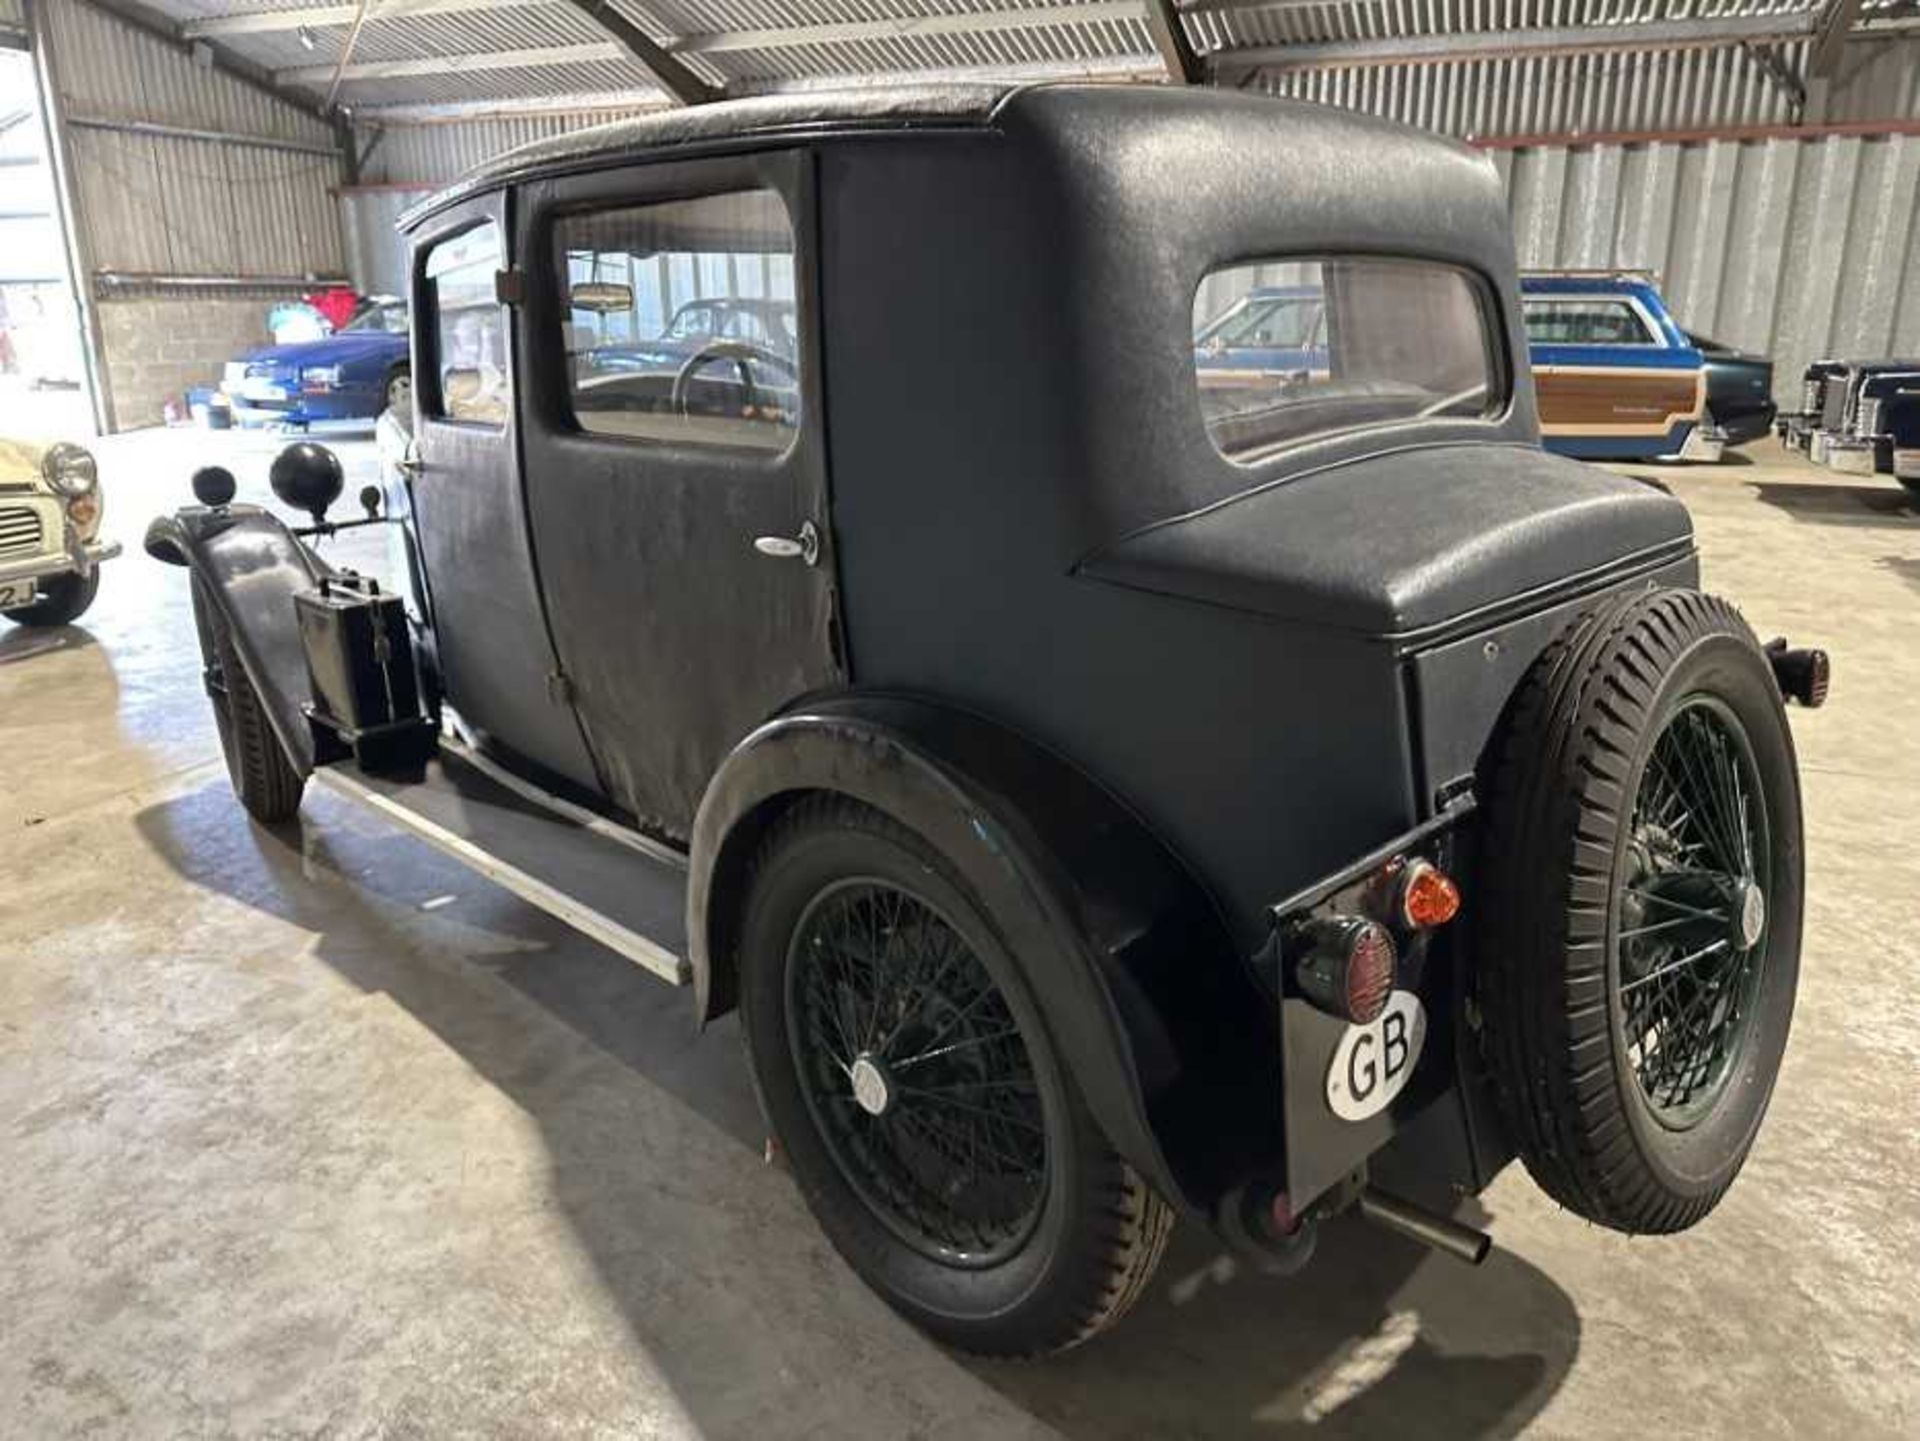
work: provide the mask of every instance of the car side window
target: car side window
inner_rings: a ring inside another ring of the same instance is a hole
[[[1484,286],[1459,267],[1412,259],[1369,257],[1320,257],[1252,262],[1216,270],[1201,280],[1192,305],[1192,345],[1201,414],[1216,449],[1232,460],[1253,461],[1289,446],[1329,435],[1423,418],[1482,418],[1504,409],[1509,385],[1494,341],[1491,302]]]
[[[1593,299],[1527,299],[1523,300],[1523,312],[1529,343],[1589,345],[1651,345],[1659,343],[1633,305],[1623,300]]]
[[[450,420],[503,427],[511,413],[511,386],[507,342],[507,316],[496,294],[496,275],[503,263],[499,227],[490,221],[434,244],[425,257],[426,299],[431,317],[436,381],[428,413]]]
[[[599,435],[778,451],[787,447],[802,418],[793,231],[784,203],[773,190],[751,190],[567,214],[554,225],[553,250],[563,302],[568,397],[574,419],[583,431]]]

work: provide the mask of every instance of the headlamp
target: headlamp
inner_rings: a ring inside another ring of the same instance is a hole
[[[85,449],[75,444],[63,442],[49,448],[42,459],[42,472],[49,485],[65,500],[72,501],[95,492],[98,481],[97,465],[93,456]]]

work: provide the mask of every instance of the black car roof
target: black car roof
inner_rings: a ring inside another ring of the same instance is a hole
[[[401,229],[464,198],[536,176],[687,151],[776,142],[808,137],[938,129],[977,129],[991,124],[994,111],[1017,86],[1002,83],[890,87],[761,96],[654,112],[586,128],[519,146],[485,163],[399,217]]]

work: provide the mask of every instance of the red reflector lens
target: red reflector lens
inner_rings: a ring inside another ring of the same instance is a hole
[[[1355,916],[1333,916],[1308,922],[1298,934],[1304,946],[1296,972],[1301,991],[1315,1006],[1336,1017],[1357,1024],[1369,1023],[1380,1015],[1392,993],[1397,973],[1397,952],[1390,932],[1377,922]]]
[[[1391,938],[1384,928],[1366,921],[1355,929],[1346,967],[1346,1014],[1353,1023],[1364,1024],[1377,1018],[1384,1009],[1393,989],[1397,965],[1396,951]]]
[[[1418,860],[1409,866],[1401,890],[1401,912],[1406,925],[1416,929],[1427,929],[1445,924],[1457,916],[1462,903],[1458,885],[1435,865]]]

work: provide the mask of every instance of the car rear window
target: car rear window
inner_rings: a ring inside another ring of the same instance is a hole
[[[1523,299],[1523,314],[1529,342],[1536,344],[1648,345],[1659,343],[1634,306],[1625,300],[1597,298],[1559,299]]]
[[[1482,418],[1502,411],[1509,395],[1485,287],[1464,269],[1427,261],[1369,257],[1310,257],[1255,261],[1213,271],[1198,286],[1193,305],[1193,351],[1200,406],[1209,436],[1223,456],[1249,462],[1310,439],[1425,417]]]
[[[555,223],[554,248],[566,313],[564,342],[573,417],[586,432],[632,439],[783,450],[799,425],[801,349],[797,316],[793,233],[783,200],[771,190],[750,190],[569,214]]]

